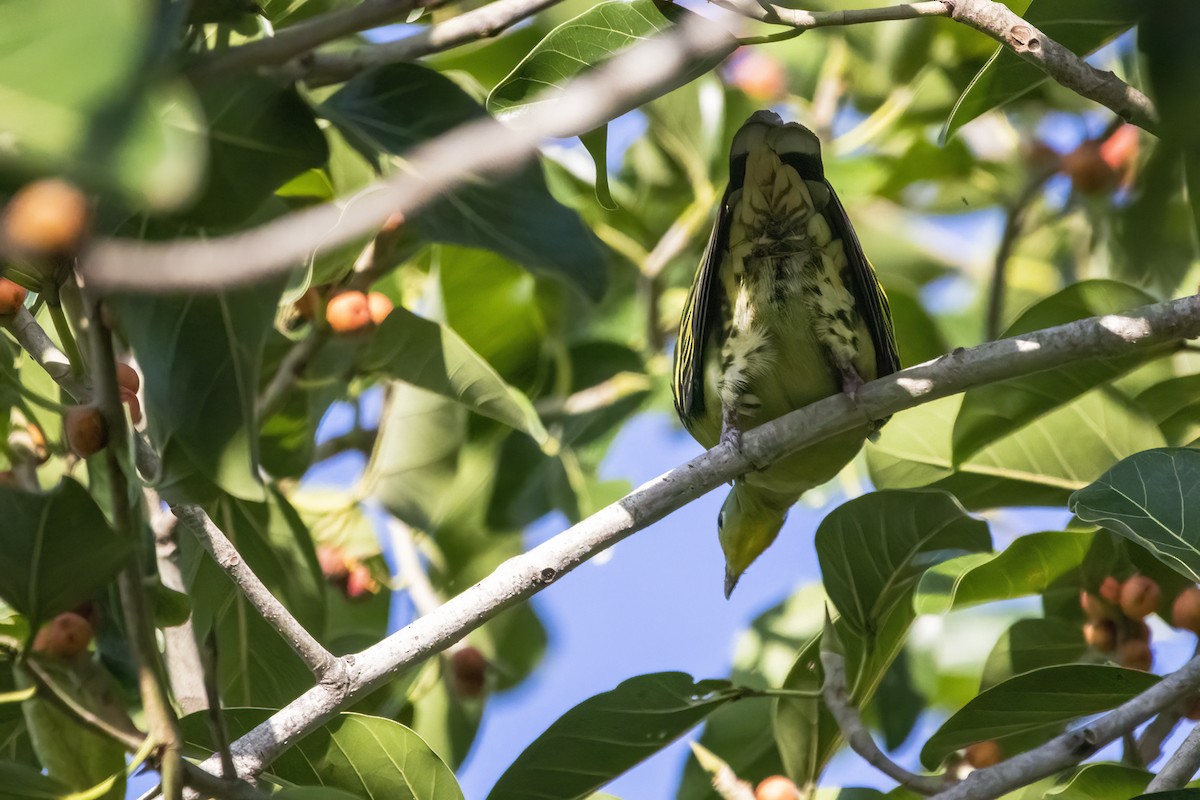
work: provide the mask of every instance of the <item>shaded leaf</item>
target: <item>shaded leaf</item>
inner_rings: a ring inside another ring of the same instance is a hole
[[[402,307],[395,307],[379,328],[364,359],[363,369],[380,373],[452,399],[472,410],[525,432],[544,449],[555,450],[557,445],[548,434],[528,398],[503,380],[491,365],[472,349],[449,327],[420,317]]]
[[[921,762],[929,769],[935,768],[954,752],[976,742],[991,740],[997,743],[1006,758],[1054,738],[1073,719],[1110,710],[1156,684],[1160,676],[1143,672],[1104,665],[1076,664],[1048,667],[1017,675],[984,691],[948,719],[927,742],[921,753]]]
[[[617,688],[584,701],[561,716],[512,763],[489,793],[488,800],[525,799],[535,794],[543,798],[574,798],[585,795],[655,753],[695,726],[718,708],[739,697],[741,692],[726,681],[706,680],[697,682],[683,673],[673,672],[638,676],[622,682]]]
[[[0,598],[29,619],[34,626],[90,597],[116,574],[131,553],[131,546],[112,530],[100,509],[86,490],[72,479],[67,478],[49,493],[30,493],[0,483],[0,550],[5,555],[0,560]]]
[[[121,295],[109,299],[144,374],[144,399],[149,432],[162,457],[163,470],[157,481],[159,491],[169,500],[203,501],[218,495],[213,485],[234,496],[259,502],[264,496],[257,469],[257,442],[254,403],[257,397],[262,349],[274,321],[281,285],[274,282],[230,292],[208,295]]]
[[[325,164],[329,157],[329,148],[310,107],[292,86],[251,73],[242,75],[235,81],[210,82],[201,89],[200,98],[208,123],[209,160],[206,181],[200,196],[185,213],[189,220],[202,224],[235,224],[243,221],[279,188],[297,175]]]
[[[568,280],[594,299],[602,294],[605,286],[605,256],[596,238],[575,213],[551,197],[538,163],[526,163],[501,179],[477,179],[425,207],[408,222],[427,240],[491,249],[525,267]],[[462,124],[482,118],[488,113],[451,80],[419,64],[398,63],[360,73],[321,105],[322,113],[347,136],[348,140],[363,152],[402,155],[414,146]]]
[[[1080,55],[1089,54],[1137,23],[1144,10],[1143,4],[1134,0],[1033,0],[1012,3],[1012,9],[1050,38]],[[946,124],[943,138],[947,138],[959,128],[980,115],[1020,97],[1048,80],[1047,74],[1002,45],[972,80],[957,102]]]
[[[738,777],[755,785],[768,776],[782,773],[783,768],[774,739],[771,723],[773,701],[769,698],[749,698],[723,706],[709,716],[698,742],[726,762]],[[711,777],[695,759],[688,758],[685,762],[675,800],[719,800],[711,781]]]
[[[1119,764],[1098,763],[1085,765],[1065,784],[1045,794],[1045,800],[1116,800],[1133,796],[1144,789],[1153,776],[1145,770]]]
[[[988,550],[992,545],[986,522],[970,517],[951,495],[934,491],[876,491],[845,503],[826,516],[817,529],[815,543],[826,592],[845,622],[860,633],[874,632],[881,617],[902,598],[907,598],[921,573],[938,562],[963,554]]]
[[[1200,373],[1161,381],[1143,390],[1137,397],[1137,401],[1158,423],[1168,443],[1173,446],[1183,446],[1200,439]]]
[[[672,3],[649,0],[635,0],[624,2],[610,0],[597,4],[551,31],[490,94],[486,105],[491,112],[506,119],[519,118],[521,112],[553,98],[546,93],[561,89],[572,78],[607,60],[620,51],[643,39],[650,38],[688,19],[693,24],[703,24],[694,13]],[[728,49],[691,64],[686,70],[680,70],[675,81],[659,91],[664,94],[710,71],[737,48],[737,40],[728,34]],[[617,110],[614,117],[649,98],[630,98],[628,108]]]
[[[918,614],[942,614],[964,607],[1040,593],[1061,578],[1076,572],[1094,542],[1091,533],[1065,531],[1036,533],[1020,537],[999,553],[972,554],[953,559],[931,567],[921,576],[914,598],[914,605]]]
[[[967,460],[981,449],[1015,431],[1036,418],[1123,374],[1133,368],[1173,349],[1174,344],[1143,350],[1122,358],[1082,359],[1054,370],[1054,379],[1048,381],[1045,374],[1032,374],[967,391],[955,421],[953,437],[954,459],[959,462]],[[1092,280],[1073,284],[1025,310],[1002,334],[1003,339],[1088,317],[1119,313],[1153,303],[1154,298],[1142,290],[1111,280]]]
[[[1120,462],[1089,486],[1074,493],[1070,498],[1069,507],[1082,521],[1097,523],[1143,547],[1192,582],[1200,582],[1200,520],[1196,516],[1200,511],[1200,452],[1184,448],[1162,448],[1136,454]]]
[[[342,713],[303,738],[272,762],[269,772],[276,777],[300,786],[317,786],[342,791],[358,797],[387,798],[391,800],[461,800],[463,795],[451,771],[416,733],[396,722],[382,718],[350,713]],[[223,711],[231,738],[241,736],[270,716],[270,711],[260,709],[230,708]],[[196,712],[180,721],[187,744],[212,752],[205,712]]]
[[[5,761],[0,763],[0,800],[60,800],[71,792],[71,787],[64,783],[43,773],[40,769],[14,762]]]
[[[1016,675],[1042,668],[1076,662],[1088,653],[1088,647],[1083,638],[1080,621],[1051,618],[1019,619],[1009,627],[997,642],[988,656],[980,682],[980,689],[984,690],[1003,682]],[[1077,591],[1074,595],[1077,608]]]

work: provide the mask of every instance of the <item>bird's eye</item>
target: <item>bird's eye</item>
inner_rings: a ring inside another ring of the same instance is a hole
[[[721,530],[723,528],[725,520],[725,510],[723,509],[719,512],[717,520],[718,526],[718,530]]]

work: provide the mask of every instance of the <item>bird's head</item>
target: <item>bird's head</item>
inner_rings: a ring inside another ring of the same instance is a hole
[[[741,484],[736,484],[728,496],[718,517],[718,531],[720,544],[725,555],[726,567],[724,590],[726,598],[730,596],[739,579],[745,570],[775,539],[784,522],[787,512],[762,502],[753,491],[744,489]]]

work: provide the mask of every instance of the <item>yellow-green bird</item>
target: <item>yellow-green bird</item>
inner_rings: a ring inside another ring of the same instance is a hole
[[[799,123],[784,123],[776,113],[761,110],[752,115],[734,136],[730,156],[730,178],[681,320],[675,355],[673,388],[677,413],[687,430],[707,449],[725,441],[740,443],[741,432],[841,391],[853,395],[864,382],[900,369],[887,299],[837,196],[824,176],[818,137]],[[855,455],[880,422],[821,441],[757,472],[737,477],[718,517],[719,540],[726,559],[725,592],[727,598],[745,569],[775,540],[789,509],[804,492],[833,478]]]

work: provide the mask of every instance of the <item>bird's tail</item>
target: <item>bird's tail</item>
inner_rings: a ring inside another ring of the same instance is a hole
[[[798,500],[798,495],[777,492],[751,485],[742,480],[736,480],[718,517],[719,540],[726,559],[725,594],[728,598],[745,570],[775,539],[785,520],[788,509]]]

